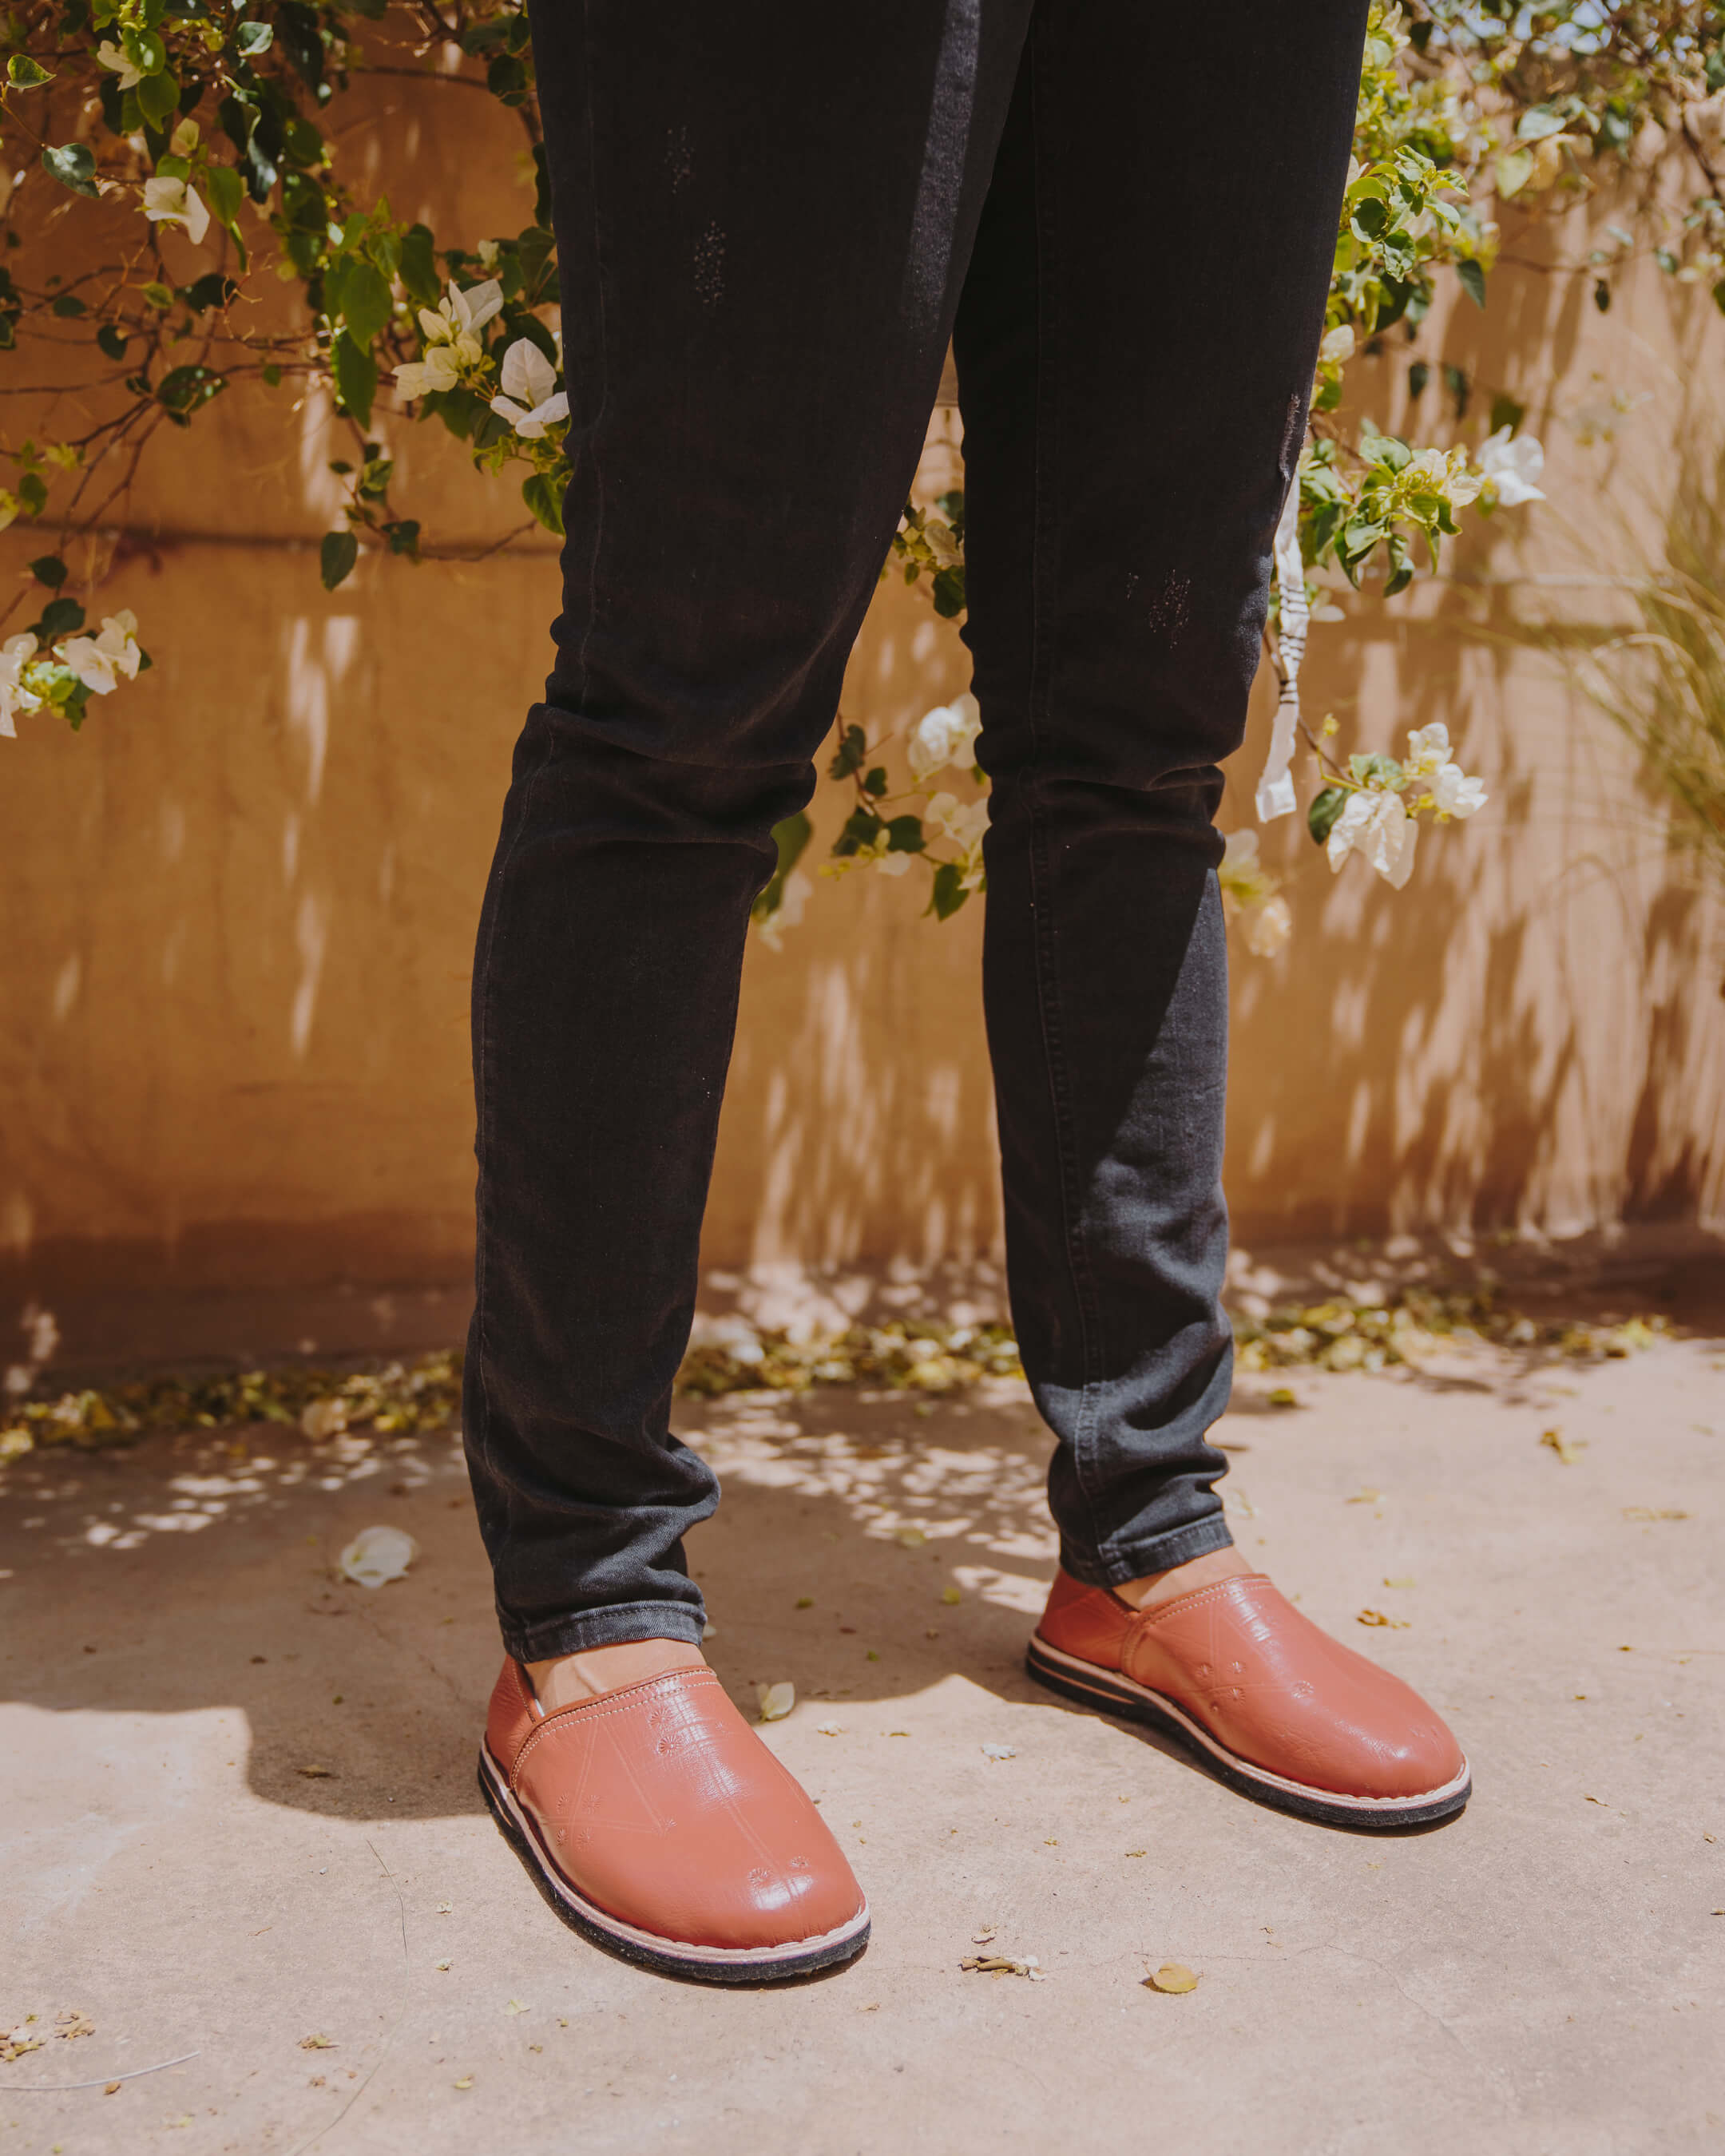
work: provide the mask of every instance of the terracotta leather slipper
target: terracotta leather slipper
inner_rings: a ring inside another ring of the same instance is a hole
[[[1323,1634],[1259,1573],[1230,1578],[1140,1612],[1106,1589],[1086,1586],[1060,1572],[1027,1653],[1029,1673],[1065,1697],[1158,1728],[1178,1738],[1230,1787],[1266,1804],[1316,1821],[1366,1827],[1406,1827],[1440,1820],[1461,1810],[1471,1794],[1470,1765],[1445,1724],[1405,1683]]]
[[[848,1863],[811,1800],[731,1702],[710,1668],[678,1669],[547,1715],[518,1664],[508,1661],[493,1693],[480,1762],[480,1786],[499,1825],[556,1912],[582,1936],[634,1963],[661,1973],[720,1983],[757,1984],[804,1975],[857,1955],[868,1943],[870,1912]]]

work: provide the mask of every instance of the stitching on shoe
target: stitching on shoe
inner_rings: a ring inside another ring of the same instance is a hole
[[[1235,1599],[1235,1591],[1255,1581],[1278,1593],[1266,1574],[1254,1573],[1240,1575],[1195,1589],[1169,1602],[1139,1610],[1135,1614],[1142,1629],[1147,1630],[1174,1612],[1199,1606],[1208,1599]]]
[[[670,1672],[625,1686],[593,1699],[557,1710],[531,1727],[517,1751],[509,1773],[509,1786],[515,1790],[518,1774],[528,1753],[542,1738],[578,1720],[595,1721],[608,1716],[629,1712],[644,1702],[642,1696],[655,1689],[686,1689],[689,1683],[704,1680],[716,1688],[718,1685],[716,1673],[707,1668]]]

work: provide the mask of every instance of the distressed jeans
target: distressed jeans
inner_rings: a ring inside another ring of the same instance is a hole
[[[1209,1429],[1230,1389],[1221,1169],[1227,972],[1212,821],[1259,656],[1274,531],[1303,432],[1349,151],[1367,0],[1260,0],[1175,16],[1145,0],[875,0],[870,7],[534,0],[531,21],[559,250],[572,467],[554,670],[520,737],[480,931],[473,1000],[479,1166],[477,1298],[466,1369],[465,1442],[507,1650],[527,1660],[649,1635],[697,1641],[705,1614],[681,1539],[718,1502],[711,1467],[670,1434],[751,904],[776,865],[772,828],[808,801],[845,664],[913,478],[949,339],[957,356],[967,469],[968,643],[991,787],[983,991],[997,1097],[1012,1312],[1026,1373],[1055,1443],[1049,1494],[1069,1573],[1111,1585],[1226,1545]]]

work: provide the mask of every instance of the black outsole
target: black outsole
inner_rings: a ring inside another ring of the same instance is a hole
[[[779,1960],[769,1964],[719,1964],[653,1949],[615,1937],[583,1917],[557,1893],[525,1835],[500,1805],[482,1763],[477,1775],[480,1789],[500,1831],[554,1913],[569,1928],[592,1945],[627,1964],[660,1975],[707,1984],[757,1987],[815,1976],[860,1955],[869,1943],[871,1926],[865,1924],[859,1933],[789,1961]]]
[[[1467,1804],[1472,1793],[1471,1781],[1459,1792],[1429,1804],[1386,1813],[1363,1813],[1357,1808],[1269,1787],[1216,1757],[1196,1742],[1175,1718],[1159,1711],[1152,1702],[1121,1696],[1102,1684],[1092,1686],[1039,1660],[1033,1643],[1026,1656],[1027,1674],[1044,1686],[1081,1705],[1152,1727],[1178,1743],[1188,1758],[1225,1786],[1261,1804],[1313,1822],[1378,1834],[1431,1825],[1455,1816]]]

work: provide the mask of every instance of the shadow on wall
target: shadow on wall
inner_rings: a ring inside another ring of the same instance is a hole
[[[1644,267],[1604,318],[1590,304],[1585,212],[1558,228],[1509,216],[1505,254],[1528,266],[1498,271],[1488,311],[1457,301],[1427,341],[1467,382],[1465,410],[1436,367],[1416,399],[1394,336],[1356,371],[1378,424],[1421,439],[1481,439],[1494,397],[1517,394],[1547,448],[1548,504],[1472,521],[1433,581],[1395,602],[1345,595],[1346,624],[1316,633],[1303,689],[1309,718],[1337,716],[1341,747],[1400,750],[1407,731],[1440,720],[1491,795],[1486,814],[1465,826],[1425,831],[1409,887],[1392,893],[1356,859],[1334,880],[1296,816],[1262,831],[1265,860],[1285,877],[1296,923],[1292,948],[1271,962],[1235,949],[1228,1188],[1238,1237],[1254,1245],[1435,1228],[1530,1228],[1562,1235],[1621,1219],[1712,1218],[1725,1203],[1725,1008],[1719,1000],[1725,907],[1683,880],[1666,841],[1664,804],[1637,779],[1633,757],[1531,640],[1543,624],[1623,622],[1624,534],[1656,551],[1663,507],[1711,411],[1722,329],[1707,300]],[[917,885],[820,884],[782,954],[752,951],[708,1246],[711,1263],[838,1265],[891,1254],[925,1264],[994,1247],[999,1214],[978,988],[979,908],[942,926],[916,919]],[[964,685],[965,654],[911,593],[886,592],[870,618],[848,680],[846,712],[879,740]],[[1271,710],[1261,676],[1247,747],[1231,767],[1223,828],[1247,825]]]

